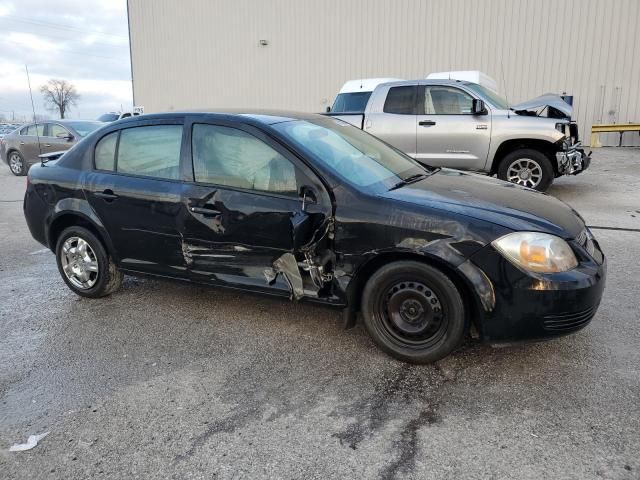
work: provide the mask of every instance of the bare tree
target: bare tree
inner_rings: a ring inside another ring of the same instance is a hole
[[[69,110],[71,106],[75,106],[80,96],[77,92],[75,86],[65,80],[55,79],[51,79],[39,89],[44,97],[46,107],[53,111],[58,111],[61,119],[65,119],[65,113]]]

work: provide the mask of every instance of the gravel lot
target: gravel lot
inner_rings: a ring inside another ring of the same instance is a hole
[[[629,230],[594,229],[609,259],[609,278],[603,302],[591,325],[576,334],[549,342],[496,348],[470,342],[453,355],[433,366],[410,366],[391,359],[375,348],[361,327],[342,331],[340,311],[306,304],[296,304],[191,285],[127,277],[120,292],[100,300],[79,299],[62,283],[52,254],[31,239],[21,211],[25,179],[13,177],[3,163],[0,169],[0,478],[14,478],[384,478],[577,478],[640,479],[640,149],[597,149],[591,169],[581,176],[559,179],[550,191],[579,210],[591,225]],[[8,452],[11,445],[48,430],[50,434],[30,452]]]

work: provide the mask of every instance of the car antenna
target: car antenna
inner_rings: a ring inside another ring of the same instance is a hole
[[[502,61],[500,62],[501,66],[501,70],[503,83],[504,89],[505,100],[507,101],[507,117],[510,118],[510,114],[511,108],[509,102],[507,93],[507,89],[504,72],[504,66]]]
[[[40,139],[38,131],[38,127],[33,98],[31,86],[29,73],[27,64],[25,64],[25,68],[27,77],[30,96],[32,108],[33,116],[37,139],[39,152],[39,157],[42,153]],[[40,156],[42,166],[44,162]]]

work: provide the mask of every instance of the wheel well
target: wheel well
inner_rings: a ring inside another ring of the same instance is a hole
[[[455,269],[435,257],[428,257],[416,253],[406,252],[391,252],[380,254],[366,262],[357,272],[353,280],[350,282],[347,294],[350,307],[355,311],[359,311],[361,306],[362,293],[367,282],[376,271],[383,266],[395,261],[416,261],[438,269],[448,277],[454,284],[459,291],[463,299],[465,311],[470,322],[480,331],[480,326],[478,320],[480,316],[481,310],[477,297],[471,286],[467,282]]]
[[[50,226],[49,229],[48,240],[51,251],[55,251],[56,245],[60,234],[67,228],[71,226],[80,226],[92,232],[101,242],[107,251],[108,251],[107,245],[100,233],[93,223],[82,216],[70,213],[72,214],[64,214],[56,218]]]
[[[500,164],[506,155],[516,150],[523,149],[531,149],[540,151],[548,157],[554,169],[554,173],[559,172],[555,155],[557,149],[554,144],[546,140],[528,139],[516,139],[503,142],[498,148],[494,157],[490,174],[496,174]]]

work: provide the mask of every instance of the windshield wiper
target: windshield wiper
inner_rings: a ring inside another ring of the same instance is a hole
[[[420,173],[410,176],[405,179],[403,179],[388,189],[391,191],[397,189],[401,187],[409,184],[414,183],[422,179],[427,177],[427,175],[423,173]]]

